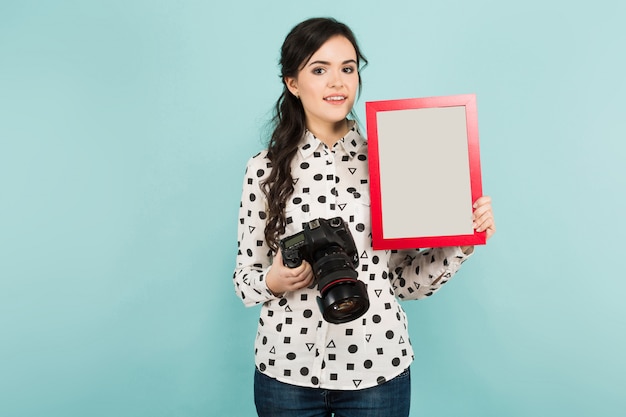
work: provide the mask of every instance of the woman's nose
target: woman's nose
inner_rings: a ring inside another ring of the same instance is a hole
[[[339,87],[343,86],[343,83],[342,76],[341,72],[333,71],[328,84],[329,87]]]

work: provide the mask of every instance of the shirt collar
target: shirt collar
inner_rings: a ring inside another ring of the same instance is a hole
[[[361,135],[358,128],[355,123],[348,133],[335,144],[333,148],[336,153],[341,153],[346,155],[351,159],[356,156],[360,148],[368,143]],[[322,152],[327,149],[326,145],[313,135],[310,131],[306,130],[305,134],[300,144],[299,149],[304,159],[308,158],[316,152]]]

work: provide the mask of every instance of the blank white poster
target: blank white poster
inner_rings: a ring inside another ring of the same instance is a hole
[[[472,234],[472,204],[466,115],[464,105],[450,107],[379,111],[377,117],[383,235],[385,239],[399,238],[462,235]]]

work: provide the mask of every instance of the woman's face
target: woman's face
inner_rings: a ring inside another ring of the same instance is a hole
[[[322,130],[330,125],[335,125],[343,122],[353,106],[358,91],[359,81],[357,58],[355,49],[348,39],[339,35],[331,38],[320,47],[303,66],[299,71],[297,77],[285,77],[286,84],[292,94],[300,98],[304,109],[307,129],[314,131]]]

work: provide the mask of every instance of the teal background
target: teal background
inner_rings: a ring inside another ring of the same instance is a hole
[[[252,392],[253,346],[259,309],[246,309],[235,296],[231,279],[235,261],[237,212],[246,159],[263,147],[267,119],[280,90],[277,63],[279,46],[289,29],[304,17],[332,15],[352,26],[370,63],[363,73],[364,89],[355,109],[364,121],[364,101],[471,93],[477,94],[484,192],[492,196],[498,231],[441,293],[429,300],[407,303],[414,349],[412,416],[622,416],[626,407],[626,321],[624,261],[626,165],[625,3],[618,1],[398,1],[182,1],[0,1],[0,416],[254,416]]]

